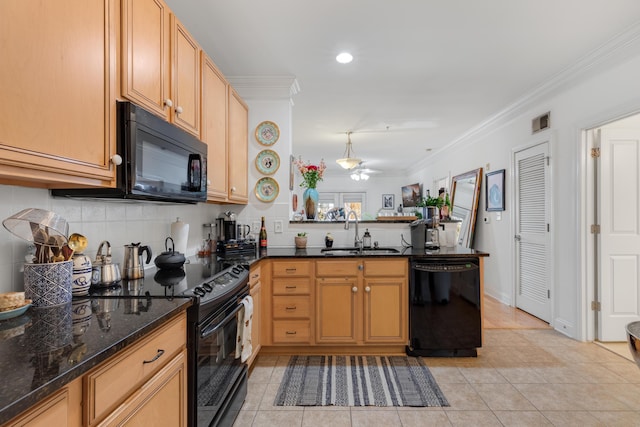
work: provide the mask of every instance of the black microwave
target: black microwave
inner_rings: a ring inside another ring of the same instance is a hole
[[[189,203],[205,202],[207,197],[207,146],[194,136],[135,104],[128,102],[117,102],[117,141],[118,153],[123,161],[117,168],[117,183],[115,188],[52,189],[53,196],[123,199]]]

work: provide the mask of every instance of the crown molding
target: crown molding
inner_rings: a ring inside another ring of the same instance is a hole
[[[244,100],[288,100],[293,107],[293,96],[300,92],[300,84],[294,76],[232,76],[226,78],[229,82]]]
[[[575,84],[601,71],[617,60],[623,60],[639,54],[640,50],[640,21],[584,56],[574,63],[553,76],[500,111],[481,122],[447,144],[436,150],[428,157],[419,162],[410,169],[430,164],[434,158],[448,150],[473,142],[472,139],[484,133],[489,132],[531,109],[544,98],[555,95]]]

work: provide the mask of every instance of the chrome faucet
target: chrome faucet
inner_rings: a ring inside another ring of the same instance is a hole
[[[355,229],[354,246],[357,248],[362,249],[362,241],[359,236],[358,227],[358,219],[357,214],[354,210],[350,210],[347,214],[345,218],[345,230],[349,230],[349,217],[350,217],[352,213],[355,219]]]

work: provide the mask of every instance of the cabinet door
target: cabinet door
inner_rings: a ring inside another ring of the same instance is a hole
[[[0,5],[0,55],[2,63],[0,71],[0,178],[5,182],[37,181],[61,185],[72,183],[108,186],[115,182],[115,169],[110,162],[111,155],[115,153],[115,15],[115,0],[69,0],[64,3],[38,0],[1,0]]]
[[[186,29],[175,16],[171,14],[172,39],[171,59],[172,75],[172,91],[173,106],[171,110],[171,122],[200,138],[200,47]]]
[[[364,284],[364,343],[406,343],[408,322],[407,311],[408,307],[407,282],[404,277],[390,278],[377,278],[365,279]]]
[[[359,287],[357,277],[348,277],[344,278],[320,278],[316,280],[316,343],[355,343],[360,339],[362,327],[361,312],[363,290]]]
[[[173,104],[170,94],[169,56],[170,12],[166,4],[161,0],[122,0],[122,21],[121,88],[122,96],[169,120],[171,109],[166,104]]]
[[[174,426],[179,427],[187,425],[187,358],[185,349],[173,359],[120,406],[109,415],[99,426],[137,426],[141,427],[152,426]]]
[[[261,308],[262,302],[261,282],[259,281],[251,287],[250,294],[253,300],[253,313],[251,334],[252,352],[248,362],[249,366],[251,365],[258,353],[261,347],[261,335],[260,331],[261,327],[261,320],[262,312]]]
[[[208,200],[223,202],[227,200],[228,183],[227,174],[228,153],[227,148],[227,82],[209,57],[202,52],[202,84],[201,105],[202,123],[201,140],[207,144],[208,150],[208,166],[207,171],[208,183],[207,192]]]
[[[229,200],[236,203],[247,204],[248,198],[248,108],[236,92],[230,86],[229,90],[228,115],[229,126],[228,124],[229,152],[228,164],[229,172],[229,183],[228,196]]]

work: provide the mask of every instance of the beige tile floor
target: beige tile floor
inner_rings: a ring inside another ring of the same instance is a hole
[[[276,407],[273,402],[288,361],[288,356],[260,355],[250,375],[248,396],[234,426],[279,426],[465,426],[640,426],[640,369],[632,362],[595,344],[578,342],[548,328],[544,329],[485,329],[484,344],[478,358],[426,358],[426,362],[451,406],[442,408],[310,407]]]

